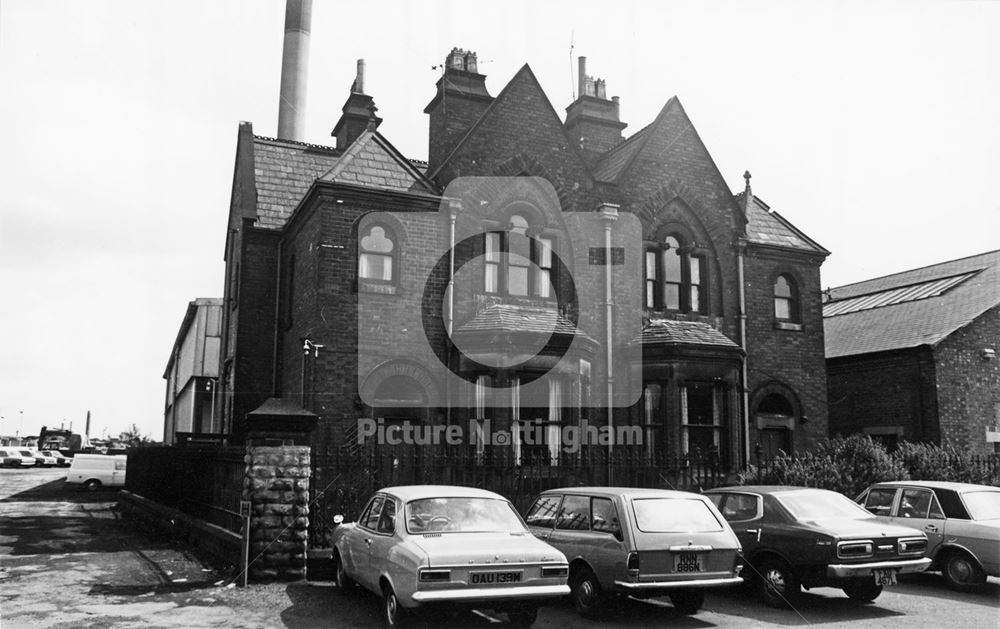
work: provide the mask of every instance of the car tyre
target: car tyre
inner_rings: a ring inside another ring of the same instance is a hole
[[[975,560],[966,553],[958,551],[952,551],[947,554],[942,561],[942,572],[949,587],[959,591],[973,591],[982,587],[986,581],[986,575]]]
[[[537,619],[538,612],[538,608],[523,608],[508,612],[508,617],[511,625],[517,627],[524,628],[531,627]]]
[[[334,577],[336,585],[341,592],[347,594],[351,593],[355,590],[356,582],[347,575],[345,566],[338,551],[334,551],[333,557],[334,567]]]
[[[852,600],[863,603],[872,603],[882,592],[883,586],[875,584],[874,579],[870,578],[865,578],[849,582],[843,586],[843,590],[848,597]]]
[[[682,615],[692,615],[698,612],[704,602],[705,595],[703,591],[697,590],[682,590],[670,593],[670,598],[676,610]]]
[[[90,479],[84,483],[85,490],[93,492],[99,490],[103,484],[99,480],[95,479]]]
[[[599,617],[603,610],[603,605],[606,599],[596,575],[588,568],[580,568],[571,579],[571,593],[572,601],[576,610],[581,616],[592,619]]]
[[[769,607],[783,608],[792,605],[801,592],[801,586],[797,577],[787,562],[777,558],[767,559],[761,563],[759,570],[759,590],[764,601]]]
[[[407,611],[401,606],[393,588],[387,584],[383,586],[383,616],[385,627],[404,627],[408,625],[409,615]]]

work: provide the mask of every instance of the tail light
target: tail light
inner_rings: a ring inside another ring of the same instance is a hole
[[[450,570],[441,570],[424,570],[420,572],[420,581],[425,582],[444,582],[450,580]]]
[[[568,576],[568,566],[563,565],[561,566],[543,566],[541,569],[541,575],[543,578],[550,577],[564,577]]]
[[[628,554],[626,563],[627,573],[630,576],[636,577],[639,575],[640,567],[640,558],[638,552],[632,552]]]

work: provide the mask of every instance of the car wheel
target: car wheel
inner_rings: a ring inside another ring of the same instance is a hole
[[[335,582],[339,590],[344,593],[351,593],[355,588],[356,582],[347,575],[345,566],[338,551],[334,551],[333,557]]]
[[[883,586],[875,584],[873,578],[866,578],[850,582],[844,585],[843,590],[848,597],[856,602],[869,603],[875,600],[882,592]]]
[[[759,584],[761,594],[764,601],[768,606],[782,608],[791,605],[800,593],[800,583],[791,568],[785,561],[778,559],[766,559],[761,565],[759,571],[760,575]]]
[[[511,625],[518,627],[526,628],[533,625],[537,618],[538,612],[537,608],[523,608],[508,613],[508,617]]]
[[[90,479],[84,483],[85,489],[92,492],[100,489],[102,485],[100,481],[96,479]]]
[[[986,581],[986,575],[974,560],[964,552],[952,551],[944,559],[942,565],[942,572],[949,586],[954,589],[961,591],[968,591],[975,590],[983,586]]]
[[[599,582],[595,574],[588,568],[581,568],[576,573],[571,581],[571,596],[575,608],[580,615],[587,618],[597,618],[603,610],[602,605],[605,599]]]
[[[383,588],[383,619],[387,627],[403,627],[407,625],[408,615],[405,609],[401,606],[397,597],[394,591],[390,585],[386,584]]]
[[[697,613],[703,604],[704,600],[704,592],[699,590],[682,590],[670,593],[670,599],[678,613],[685,615],[691,615]]]

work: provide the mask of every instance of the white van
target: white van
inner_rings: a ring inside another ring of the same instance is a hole
[[[102,487],[123,487],[125,483],[126,473],[127,455],[109,455],[76,454],[67,473],[66,482],[70,484],[81,484],[91,492]]]

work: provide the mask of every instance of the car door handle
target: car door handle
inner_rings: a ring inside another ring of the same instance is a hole
[[[760,528],[756,528],[758,529],[746,529],[746,533],[756,535],[756,542],[760,542],[761,535],[762,533],[762,529]]]
[[[939,529],[934,525],[928,525],[924,527],[926,531],[936,532]]]

